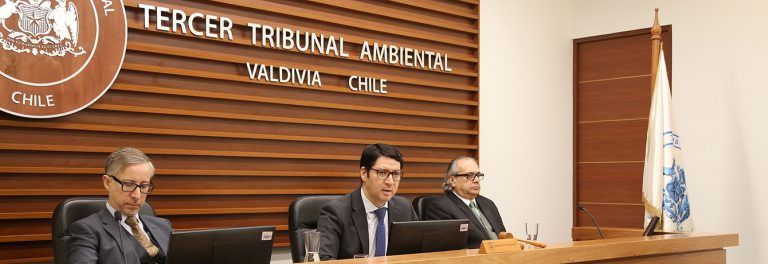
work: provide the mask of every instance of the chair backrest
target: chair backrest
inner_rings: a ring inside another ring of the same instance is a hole
[[[441,196],[438,195],[423,195],[425,196],[420,196],[414,199],[412,203],[413,207],[417,214],[419,218],[420,219],[424,220],[424,212],[431,202],[435,200]]]
[[[309,231],[313,231],[317,229],[317,224],[321,210],[329,201],[340,198],[342,195],[317,195],[313,196],[306,196],[300,197],[293,201],[289,208],[289,233],[292,259],[294,263],[303,261],[305,253],[304,242],[304,232]]]
[[[70,239],[69,229],[69,225],[79,220],[99,211],[104,208],[107,201],[106,197],[73,197],[65,200],[58,205],[54,211],[52,219],[52,235],[54,255],[54,263],[59,264],[67,263],[68,240]],[[139,214],[144,215],[155,216],[155,210],[146,202],[140,209]]]

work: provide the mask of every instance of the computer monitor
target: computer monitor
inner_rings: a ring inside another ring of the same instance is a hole
[[[173,232],[170,239],[167,260],[168,264],[193,263],[207,264],[252,263],[270,263],[275,229],[272,225],[261,227],[248,227],[213,229]]]
[[[464,249],[466,248],[467,242],[469,224],[469,220],[465,219],[457,220],[438,220],[422,221],[400,222],[393,222],[389,230],[390,235],[387,252],[387,255],[394,255],[418,253]]]

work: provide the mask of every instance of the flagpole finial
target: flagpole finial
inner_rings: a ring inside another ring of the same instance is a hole
[[[661,50],[661,35],[662,29],[659,23],[659,8],[655,8],[655,13],[653,25],[651,29],[652,36],[651,37],[651,48],[652,52],[651,67],[651,92],[653,92],[653,88],[655,84],[656,72],[657,74],[659,59],[659,54]]]
[[[653,25],[651,29],[652,37],[651,39],[660,39],[661,37],[661,32],[662,30],[659,23],[659,8],[655,8],[655,13]]]

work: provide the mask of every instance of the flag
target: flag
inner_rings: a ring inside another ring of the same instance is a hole
[[[659,55],[659,64],[652,94],[647,134],[646,151],[643,176],[643,201],[645,209],[645,223],[647,224],[652,216],[657,216],[661,218],[660,225],[664,231],[693,231],[694,228],[688,196],[686,178],[682,156],[682,147],[680,143],[680,138],[675,126],[671,102],[671,94],[664,57],[662,49]]]

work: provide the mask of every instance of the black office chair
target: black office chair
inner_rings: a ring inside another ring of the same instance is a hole
[[[313,196],[306,196],[300,197],[291,203],[289,210],[289,233],[292,259],[294,263],[303,262],[305,254],[304,241],[304,232],[309,231],[313,231],[317,229],[317,223],[322,207],[330,201],[342,197],[339,195],[317,195]]]
[[[54,255],[54,263],[59,264],[66,264],[68,247],[68,241],[70,237],[68,228],[70,224],[99,211],[104,208],[108,198],[102,197],[98,198],[92,197],[76,197],[67,199],[59,204],[53,212],[52,235]],[[144,215],[155,216],[155,210],[146,202],[140,209],[139,214]]]
[[[424,212],[429,204],[441,196],[437,195],[424,195],[418,197],[414,199],[412,203],[413,207],[417,214],[419,218],[419,219],[424,220],[423,218]]]

